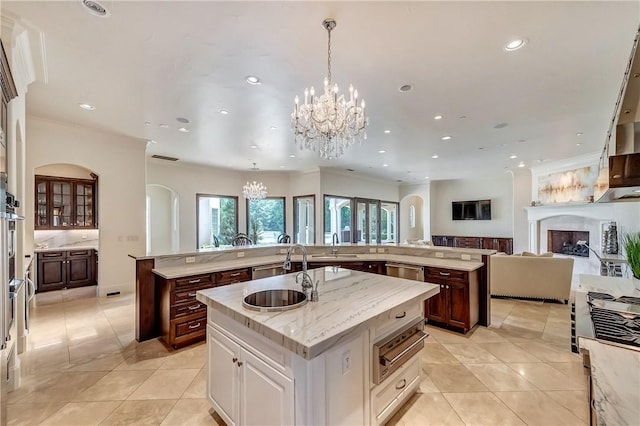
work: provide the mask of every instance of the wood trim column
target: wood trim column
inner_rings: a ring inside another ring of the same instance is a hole
[[[135,325],[135,336],[137,341],[140,342],[154,338],[159,335],[156,319],[155,276],[152,271],[155,263],[155,258],[148,259],[136,260],[136,302]]]
[[[482,261],[484,265],[479,270],[479,295],[480,293],[479,302],[479,324],[483,326],[489,326],[491,323],[491,296],[489,275],[490,267],[490,260],[491,256],[486,255],[482,255]]]

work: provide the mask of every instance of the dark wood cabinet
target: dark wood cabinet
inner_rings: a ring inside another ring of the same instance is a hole
[[[429,267],[425,267],[425,281],[440,286],[440,293],[425,301],[425,318],[431,323],[467,332],[478,322],[479,314],[478,271],[471,272]]]
[[[77,179],[36,175],[35,180],[35,218],[34,227],[38,230],[69,229],[97,229],[96,188],[96,180]]]
[[[513,238],[483,237],[453,236],[448,236],[434,235],[432,237],[432,241],[435,246],[442,246],[462,248],[485,249],[495,250],[499,252],[503,252],[507,254],[513,254]]]
[[[37,291],[42,292],[93,285],[97,285],[96,274],[96,260],[97,256],[95,250],[85,250],[59,251],[42,252],[37,253],[38,263],[38,270]]]
[[[237,283],[251,280],[251,268],[243,268],[233,270],[168,279],[156,276],[156,297],[158,301],[159,310],[157,314],[157,321],[160,325],[160,336],[166,344],[177,349],[204,340],[206,331],[207,315],[206,304],[196,300],[196,291],[204,289]]]

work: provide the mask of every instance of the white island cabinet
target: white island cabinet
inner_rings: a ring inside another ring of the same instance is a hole
[[[373,371],[379,363],[373,353],[373,348],[412,326],[421,328],[424,300],[438,293],[439,287],[431,284],[336,268],[326,268],[309,271],[314,282],[318,281],[319,300],[288,311],[262,312],[248,309],[241,304],[246,295],[266,289],[300,289],[293,274],[273,277],[222,287],[198,291],[197,299],[208,304],[207,344],[208,350],[207,395],[214,409],[228,425],[308,424],[382,424],[419,388],[420,377],[419,355],[412,356],[399,367],[391,368],[389,374],[377,385]]]

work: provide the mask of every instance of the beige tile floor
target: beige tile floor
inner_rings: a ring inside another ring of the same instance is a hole
[[[157,340],[137,343],[134,338],[134,299],[133,295],[102,299],[93,297],[94,287],[39,294],[31,312],[32,323],[27,352],[21,356],[22,388],[8,394],[8,424],[16,425],[215,425],[216,421],[205,395],[206,345],[201,344],[178,351],[169,350]],[[565,305],[497,299],[492,299],[492,327],[480,327],[465,336],[428,326],[430,336],[421,355],[424,377],[419,391],[389,422],[393,425],[497,425],[501,424],[560,425],[587,424],[586,382],[582,374],[581,358],[569,352],[569,308]]]

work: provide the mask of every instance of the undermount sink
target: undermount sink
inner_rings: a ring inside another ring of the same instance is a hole
[[[345,258],[357,258],[358,256],[357,254],[347,253],[338,253],[336,254],[321,254],[311,255],[311,258],[322,258],[326,259]]]
[[[244,298],[242,303],[244,307],[249,309],[263,312],[284,311],[294,309],[302,306],[308,302],[306,295],[302,292],[296,290],[280,289],[272,289],[257,292],[248,295]]]

